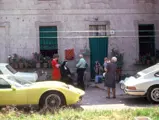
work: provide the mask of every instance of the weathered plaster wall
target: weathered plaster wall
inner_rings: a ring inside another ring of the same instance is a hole
[[[130,70],[134,69],[130,66],[136,61],[134,60],[138,58],[138,23],[151,23],[155,24],[155,28],[157,29],[159,25],[157,12],[159,11],[157,4],[159,4],[157,0],[101,0],[52,0],[50,1],[44,0],[37,1],[39,0],[0,0],[0,28],[2,27],[1,23],[5,23],[6,30],[5,33],[7,37],[4,38],[6,46],[6,48],[4,48],[5,54],[0,54],[1,59],[3,55],[5,59],[0,61],[6,60],[8,54],[17,53],[26,57],[30,57],[33,52],[39,51],[39,35],[38,30],[39,26],[57,25],[58,31],[89,31],[89,25],[96,24],[101,24],[105,23],[109,26],[107,30],[115,30],[115,34],[113,36],[109,36],[109,55],[113,47],[117,48],[124,53],[124,61],[126,70]],[[86,44],[89,48],[88,38],[59,38],[58,41],[59,53],[61,58],[64,59],[64,49],[74,47],[77,55]],[[88,33],[78,33],[74,34],[69,32],[65,33],[58,32],[58,37],[75,37],[79,36],[88,35]],[[159,43],[157,38],[156,43],[159,49]],[[95,21],[95,18],[98,18],[98,21]]]

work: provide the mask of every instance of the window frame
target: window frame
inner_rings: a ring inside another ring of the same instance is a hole
[[[89,25],[89,35],[90,37],[99,36],[99,37],[102,36],[107,36],[108,35],[107,30],[107,25],[105,24],[97,24],[93,25]],[[100,27],[103,27],[104,29],[105,30],[101,30]],[[91,29],[91,28],[95,28],[96,29]],[[101,34],[104,33],[104,35]],[[95,31],[95,32],[94,33],[94,31]],[[102,31],[102,32],[101,33],[101,31]],[[103,32],[104,31],[106,32]]]

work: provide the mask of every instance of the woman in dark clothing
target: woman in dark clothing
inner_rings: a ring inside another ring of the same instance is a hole
[[[71,77],[71,73],[69,68],[67,66],[67,61],[64,61],[61,66],[60,68],[61,72],[61,78],[62,82],[65,82],[67,84],[72,84],[73,86],[73,81]]]
[[[107,66],[106,73],[107,71],[105,81],[105,85],[107,88],[107,94],[108,94],[107,98],[110,98],[110,89],[112,89],[113,94],[113,98],[116,98],[116,88],[115,90],[116,86],[116,78],[115,80],[117,65],[114,63],[118,60],[117,59],[116,57],[112,57],[111,62],[107,64]]]

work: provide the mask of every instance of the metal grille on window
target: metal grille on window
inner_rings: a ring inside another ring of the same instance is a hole
[[[97,36],[106,36],[106,25],[90,25],[89,29],[90,31],[90,37]]]

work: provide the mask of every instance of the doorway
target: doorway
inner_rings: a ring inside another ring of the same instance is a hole
[[[144,56],[148,54],[151,56],[155,56],[155,31],[154,24],[139,24],[138,28],[139,32],[139,54],[140,56]]]
[[[106,35],[106,25],[90,25],[90,31],[93,31],[91,32],[90,33],[89,44],[91,53],[90,60],[91,76],[92,79],[96,78],[95,77],[94,67],[95,65],[95,61],[99,61],[102,66],[104,62],[104,58],[107,57],[108,51],[108,37]]]
[[[57,27],[55,26],[41,26],[39,27],[40,43],[40,53],[43,55],[41,56],[48,57],[52,58],[54,54],[57,54],[58,53],[58,49],[57,36]]]

